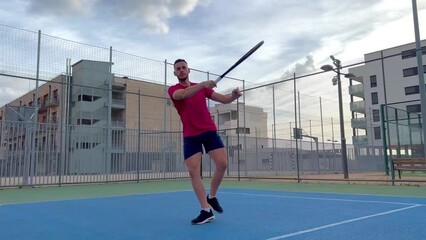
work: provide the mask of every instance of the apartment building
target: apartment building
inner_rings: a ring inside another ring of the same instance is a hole
[[[142,170],[157,168],[165,158],[164,152],[170,153],[167,161],[174,162],[181,154],[182,138],[179,133],[182,129],[180,119],[171,101],[167,97],[164,85],[150,82],[114,76],[109,62],[82,60],[72,65],[71,74],[58,76],[50,81],[40,85],[37,91],[31,91],[0,108],[0,118],[2,133],[0,137],[2,142],[1,159],[17,158],[21,165],[36,161],[38,164],[31,164],[27,167],[38,165],[32,171],[45,171],[41,175],[48,169],[53,172],[57,170],[57,163],[61,161],[64,173],[71,174],[113,173],[125,168],[134,169],[138,158],[150,159],[149,163],[141,167]],[[235,136],[239,133],[250,137],[267,138],[267,114],[260,108],[240,105],[240,113],[237,117],[237,105],[233,104],[223,105],[219,104],[211,108],[212,116],[224,136]],[[236,118],[240,118],[240,126],[238,130]],[[35,149],[31,154],[26,149]],[[267,140],[262,144],[267,145]]]
[[[56,163],[58,158],[62,158],[67,173],[77,172],[82,173],[110,172],[131,158],[135,159],[136,143],[141,137],[146,141],[159,135],[138,135],[138,131],[181,131],[180,119],[170,101],[164,101],[164,85],[121,77],[116,77],[110,71],[110,63],[86,60],[82,60],[72,65],[72,72],[69,76],[61,75],[39,86],[38,93],[33,90],[0,108],[0,120],[7,120],[1,125],[2,159],[10,158],[9,154],[19,158],[22,163],[28,162],[31,157],[24,151],[31,148],[40,153],[49,152],[49,156],[43,155],[41,162],[45,162],[46,158],[52,159],[52,154],[56,160],[50,161]],[[154,146],[144,144],[138,150],[157,154],[163,151],[160,143]],[[53,172],[56,166],[50,166]],[[105,164],[110,167],[105,169]]]
[[[229,104],[217,104],[210,108],[210,112],[213,119],[218,127],[219,132],[222,136],[235,137],[239,134],[242,136],[251,140],[247,141],[241,141],[239,149],[254,149],[258,147],[261,148],[262,146],[266,148],[268,147],[267,131],[267,114],[261,107],[248,106],[243,103],[233,103]],[[253,141],[254,138],[257,141]]]
[[[351,124],[354,131],[353,142],[354,146],[360,148],[368,146],[371,147],[383,147],[382,117],[380,108],[382,104],[411,113],[418,113],[421,111],[420,106],[419,81],[417,68],[416,47],[415,43],[407,44],[365,54],[364,57],[365,64],[360,66],[355,67],[348,69],[349,73],[353,73],[356,77],[351,80],[352,84],[349,88],[351,99],[350,107],[352,114]],[[423,64],[426,64],[426,39],[421,42]],[[423,66],[423,73],[426,73],[426,66]],[[421,134],[413,132],[410,134]]]

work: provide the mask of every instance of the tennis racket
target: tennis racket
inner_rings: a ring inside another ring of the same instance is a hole
[[[244,61],[251,55],[261,47],[264,43],[264,41],[261,41],[251,49],[242,57],[233,65],[225,72],[216,79],[215,82],[217,83],[220,81],[230,72],[236,67]]]

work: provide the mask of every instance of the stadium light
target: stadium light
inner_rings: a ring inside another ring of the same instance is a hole
[[[347,78],[351,79],[357,77],[353,74],[352,73],[344,74],[340,72],[341,68],[342,70],[341,61],[337,59],[332,55],[329,57],[332,59],[333,63],[336,67],[335,69],[332,65],[325,65],[321,66],[321,69],[325,71],[333,71],[338,74],[337,75],[333,80],[333,84],[334,86],[337,79],[338,92],[339,108],[340,127],[341,143],[342,162],[344,178],[347,179],[349,178],[348,168],[347,151],[345,134],[344,123],[343,105],[342,100],[342,96],[341,77],[339,76],[343,75]]]

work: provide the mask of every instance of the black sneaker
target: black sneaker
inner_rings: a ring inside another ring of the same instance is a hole
[[[207,201],[210,206],[217,212],[221,214],[223,213],[223,210],[218,201],[216,197],[210,199],[207,195]]]
[[[199,216],[191,221],[192,224],[195,225],[204,224],[213,221],[215,218],[213,214],[212,210],[211,210],[208,212],[204,210],[201,210]]]

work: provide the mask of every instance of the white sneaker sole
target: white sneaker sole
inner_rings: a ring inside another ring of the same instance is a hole
[[[215,216],[211,216],[213,217],[210,217],[203,221],[198,223],[192,223],[192,225],[199,225],[207,223],[212,222],[215,220]]]

